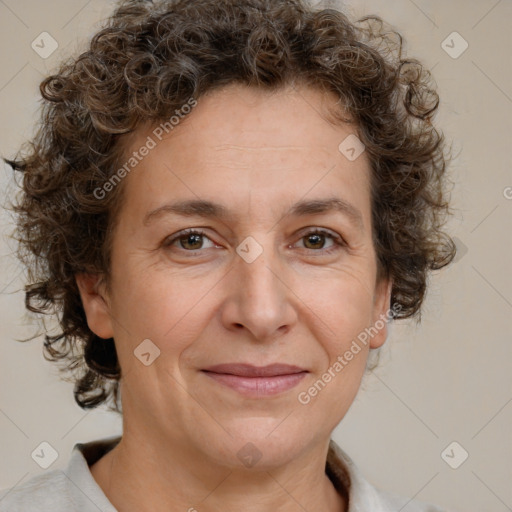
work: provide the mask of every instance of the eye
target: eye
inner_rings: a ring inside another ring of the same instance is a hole
[[[214,248],[216,245],[203,231],[197,228],[192,228],[180,232],[164,240],[162,244],[163,248],[169,248],[176,246],[178,250],[194,254],[202,249]],[[347,245],[341,236],[329,231],[322,229],[315,229],[307,232],[300,239],[304,244],[306,250],[323,254],[329,254],[341,249]],[[331,240],[331,245],[327,248],[325,248],[326,240]],[[205,240],[209,241],[211,245],[205,247]]]
[[[175,235],[168,238],[163,242],[162,246],[166,248],[173,246],[177,243],[178,245],[178,249],[183,249],[184,251],[191,252],[197,251],[204,248],[204,239],[209,240],[212,244],[211,248],[215,245],[207,236],[204,232],[198,229],[188,229],[178,233]]]
[[[308,232],[302,236],[300,240],[303,241],[306,249],[316,252],[321,252],[324,254],[329,254],[347,246],[342,237],[329,231],[322,229],[316,229]],[[326,250],[325,246],[325,239],[330,239],[332,243]]]

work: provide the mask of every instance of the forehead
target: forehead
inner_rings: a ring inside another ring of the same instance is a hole
[[[189,117],[184,119],[178,127],[169,134],[163,133],[162,138],[173,138],[177,140],[181,137],[193,138],[195,147],[199,150],[206,149],[221,152],[239,152],[239,157],[253,158],[256,153],[259,159],[270,159],[275,161],[285,154],[289,157],[292,152],[298,153],[298,159],[303,158],[314,151],[316,159],[330,157],[336,152],[344,133],[353,133],[357,128],[353,125],[335,125],[328,120],[329,112],[338,102],[338,98],[332,93],[324,92],[305,86],[284,88],[272,92],[247,86],[233,84],[214,91],[200,98],[197,106]]]
[[[307,87],[285,89],[270,93],[266,91],[239,85],[232,85],[201,97],[191,112],[170,129],[167,124],[168,133],[156,124],[142,126],[126,140],[126,158],[145,144],[149,136],[155,145],[128,177],[127,194],[144,194],[139,185],[149,191],[146,198],[147,208],[154,208],[164,201],[185,196],[190,198],[213,199],[218,203],[220,197],[231,203],[247,204],[251,199],[267,205],[288,201],[292,195],[295,200],[304,199],[310,193],[311,197],[332,197],[337,190],[346,201],[359,202],[358,208],[369,210],[364,203],[369,197],[369,164],[364,152],[356,159],[350,160],[340,149],[347,137],[355,137],[356,125],[329,122],[329,108],[337,107],[337,96]]]

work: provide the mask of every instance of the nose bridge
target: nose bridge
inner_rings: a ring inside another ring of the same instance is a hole
[[[234,313],[230,315],[229,322],[245,326],[256,337],[262,339],[270,337],[280,329],[291,324],[294,318],[293,307],[289,300],[287,288],[283,281],[283,273],[278,254],[276,254],[272,240],[272,236],[267,233],[258,237],[259,241],[252,237],[248,237],[237,247],[238,259],[235,263],[234,271],[232,276],[233,286],[232,304]]]
[[[269,311],[276,303],[277,298],[282,295],[282,283],[279,282],[274,271],[272,271],[272,267],[276,267],[276,256],[270,242],[264,246],[251,237],[248,238],[237,249],[240,258],[237,264],[237,275],[239,279],[239,288],[242,293],[240,299],[246,302],[251,302],[260,309],[264,309],[265,304]],[[267,241],[271,238],[267,236]]]

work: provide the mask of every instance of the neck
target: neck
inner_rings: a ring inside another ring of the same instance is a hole
[[[299,510],[324,510],[328,512],[347,512],[347,503],[335,489],[325,472],[325,467],[328,445],[306,453],[300,459],[292,461],[285,466],[263,470],[227,467],[205,459],[197,457],[177,446],[140,442],[141,437],[136,437],[125,432],[119,444],[92,466],[91,473],[115,508],[121,512],[144,511],[189,512],[237,511],[256,512],[295,512]]]

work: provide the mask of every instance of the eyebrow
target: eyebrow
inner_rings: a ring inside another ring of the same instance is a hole
[[[142,222],[146,226],[159,217],[166,214],[173,214],[188,217],[197,217],[218,219],[222,221],[228,221],[236,218],[235,214],[223,205],[206,200],[187,200],[166,204],[151,211],[146,214]],[[283,217],[297,217],[335,212],[342,213],[361,228],[363,227],[363,218],[361,212],[351,204],[337,197],[324,199],[302,200],[292,205]]]

